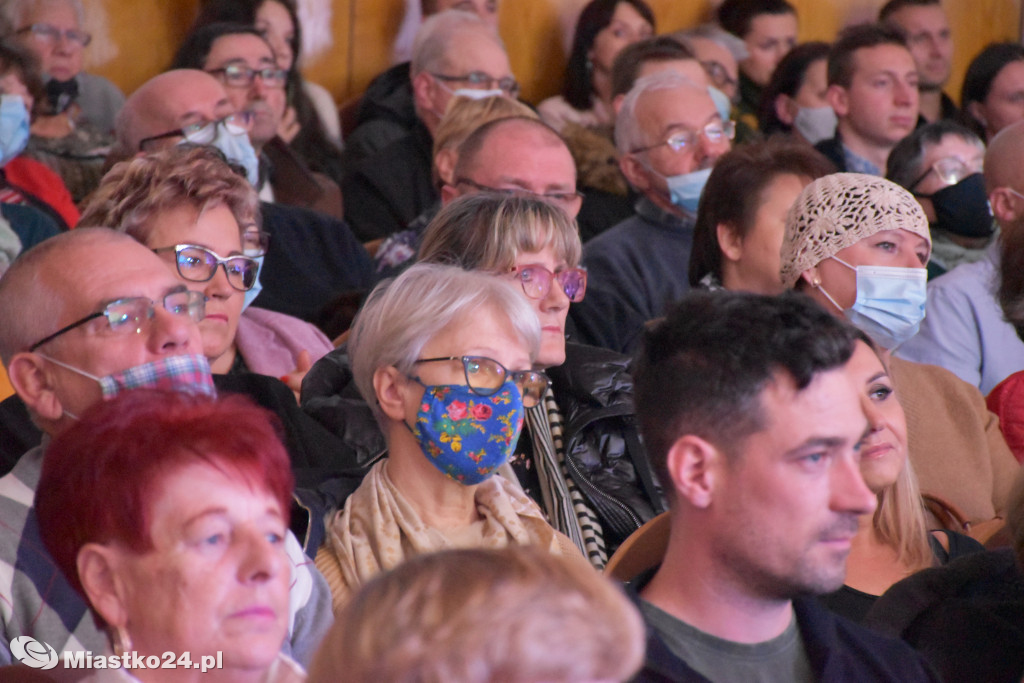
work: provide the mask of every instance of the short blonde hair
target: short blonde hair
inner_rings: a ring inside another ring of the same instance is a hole
[[[86,208],[80,221],[79,226],[107,226],[126,233],[145,244],[148,238],[153,217],[160,213],[183,205],[190,206],[201,212],[222,204],[230,210],[241,232],[259,223],[259,200],[255,190],[246,179],[235,173],[217,150],[207,147],[175,146],[166,150],[120,162],[105,175]]]
[[[534,683],[540,681],[555,683],[629,679],[641,665],[644,651],[644,627],[639,614],[619,588],[578,558],[556,556],[538,547],[516,546],[496,550],[462,549],[417,556],[365,584],[339,615],[310,666],[309,682],[341,681],[355,683],[378,681]]]
[[[406,374],[410,373],[424,345],[446,327],[488,307],[505,315],[523,341],[532,363],[536,358],[540,345],[540,323],[531,305],[510,280],[499,279],[489,275],[436,264],[416,264],[393,280],[385,280],[373,290],[355,320],[348,342],[348,348],[355,384],[383,428],[388,422],[379,407],[373,382],[376,369],[391,366]]]
[[[569,267],[575,267],[580,262],[582,247],[577,224],[563,210],[543,200],[533,197],[482,192],[461,197],[444,206],[424,232],[419,254],[419,261],[457,265],[465,269],[505,272],[514,268],[518,254],[535,252],[550,246],[557,258],[563,259]]]
[[[539,120],[538,115],[525,104],[504,96],[496,96],[476,99],[459,95],[451,98],[434,135],[433,152],[435,156],[443,149],[457,148],[479,127],[492,121],[507,118],[527,118]]]

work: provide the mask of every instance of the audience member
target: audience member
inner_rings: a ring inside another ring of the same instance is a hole
[[[285,548],[293,479],[283,447],[277,439],[272,416],[237,397],[220,401],[178,392],[136,391],[93,406],[56,438],[46,451],[35,500],[41,538],[66,582],[85,601],[110,642],[98,655],[111,652],[129,664],[140,658],[160,659],[165,667],[123,668],[117,680],[190,682],[211,669],[226,680],[260,680],[269,683],[297,683],[305,678],[303,668],[280,650],[289,626],[290,559]],[[178,666],[167,670],[167,652]]]
[[[923,661],[905,646],[836,617],[810,596],[834,590],[842,585],[859,517],[871,513],[877,502],[861,476],[859,446],[869,430],[859,399],[862,387],[854,385],[849,361],[855,349],[855,331],[799,296],[766,297],[744,293],[692,293],[669,312],[668,317],[646,332],[637,368],[637,408],[644,440],[669,495],[671,509],[669,543],[660,567],[634,581],[638,604],[648,626],[647,660],[638,681],[844,680],[934,681]]]
[[[68,229],[77,225],[79,213],[63,180],[44,164],[23,154],[30,138],[30,126],[36,98],[42,96],[42,86],[33,57],[11,41],[0,39],[0,108],[5,120],[3,134],[0,138],[0,202],[22,204],[41,211],[54,220],[61,229]]]
[[[882,596],[865,621],[867,625],[884,633],[901,638],[924,655],[935,672],[947,683],[972,683],[976,681],[1019,681],[1024,673],[1024,636],[1020,627],[1024,618],[1024,474],[1017,481],[1008,507],[1007,526],[1012,538],[1012,547],[969,555],[946,566],[925,570],[898,583]]]
[[[339,185],[325,175],[310,171],[306,164],[278,135],[287,106],[285,89],[289,72],[277,66],[274,53],[269,43],[255,27],[242,24],[217,23],[198,27],[186,37],[174,58],[172,69],[200,69],[214,76],[221,82],[236,112],[245,114],[249,119],[248,136],[260,163],[248,159],[249,180],[259,190],[261,200],[312,209],[339,219],[343,216]]]
[[[258,201],[254,188],[224,162],[219,152],[209,147],[173,148],[117,164],[105,177],[86,210],[82,225],[107,226],[127,233],[157,253],[186,286],[206,296],[206,316],[199,324],[205,354],[215,374],[254,372],[281,378],[298,395],[303,377],[314,361],[334,347],[315,326],[287,315],[244,305],[245,294],[255,286],[260,262],[248,253],[253,247],[259,250]]]
[[[688,279],[691,287],[747,291],[771,296],[784,291],[779,275],[779,254],[785,230],[786,215],[802,189],[812,181],[834,171],[832,165],[818,153],[804,145],[782,140],[768,140],[739,146],[723,155],[713,169],[704,189],[694,228],[693,244],[688,267]]]
[[[338,109],[331,94],[322,86],[304,79],[300,69],[300,53],[302,41],[302,32],[295,0],[206,0],[202,5],[192,30],[205,25],[222,22],[237,23],[254,26],[272,46],[278,67],[288,72],[286,91],[287,107],[278,127],[278,137],[290,147],[312,170],[324,174],[340,186],[342,175],[341,150],[341,133]]]
[[[50,115],[68,114],[68,121],[78,126],[88,123],[104,134],[113,131],[115,118],[126,98],[109,79],[83,71],[84,51],[93,37],[83,29],[84,13],[81,0],[6,0],[3,11],[11,28],[22,44],[38,58],[43,74]]]
[[[542,344],[533,366],[546,372],[553,382],[542,403],[527,410],[526,431],[515,449],[513,468],[522,487],[541,507],[557,529],[569,536],[597,568],[603,568],[606,560],[627,536],[664,507],[635,429],[629,359],[604,349],[566,342],[565,327],[570,305],[586,298],[586,272],[579,268],[581,245],[572,220],[556,208],[534,198],[506,198],[485,193],[453,202],[428,226],[420,253],[420,261],[450,264],[499,276],[514,272],[542,324]],[[572,415],[572,425],[562,417]]]
[[[345,162],[349,165],[354,164],[416,128],[420,120],[414,104],[409,61],[402,61],[376,77],[359,98],[355,129],[345,140]],[[447,10],[456,9],[474,13],[497,31],[498,0],[420,0],[421,15],[425,19]]]
[[[578,18],[560,95],[549,98],[540,103],[538,110],[543,120],[561,133],[568,122],[591,128],[610,128],[614,123],[612,76],[612,66],[618,54],[627,46],[650,37],[654,34],[655,20],[652,10],[644,0],[591,0],[582,10]]]
[[[440,188],[446,185],[455,186],[455,169],[458,163],[459,148],[475,130],[492,121],[515,117],[538,119],[538,115],[528,106],[510,98],[494,96],[476,99],[464,96],[457,96],[452,98],[434,136],[433,153],[434,182]],[[417,217],[406,230],[394,234],[384,239],[374,255],[374,263],[379,277],[393,276],[412,263],[419,249],[424,230],[441,208],[440,200]]]
[[[523,424],[525,409],[540,402],[549,383],[545,374],[531,369],[541,347],[541,327],[531,306],[504,281],[456,268],[419,264],[374,289],[357,318],[348,342],[355,382],[376,417],[387,442],[387,456],[376,463],[341,509],[326,513],[327,537],[315,560],[330,585],[337,611],[364,582],[414,556],[451,547],[503,547],[509,545],[536,545],[555,553],[583,558],[570,539],[549,525],[539,507],[514,483],[515,475],[493,476],[507,465]]]
[[[1002,129],[1024,118],[1024,110],[1019,103],[1024,97],[1024,44],[1007,42],[990,44],[973,59],[967,69],[962,86],[961,107],[966,122],[984,140],[989,141]]]
[[[879,11],[878,22],[891,24],[905,33],[907,45],[913,56],[918,70],[919,100],[920,112],[918,125],[941,120],[958,120],[961,114],[953,101],[942,90],[950,78],[954,48],[952,37],[947,17],[940,0],[889,0]]]
[[[835,111],[828,102],[827,59],[830,45],[823,42],[811,42],[797,45],[779,62],[770,80],[763,90],[758,120],[761,133],[767,136],[778,133],[788,134],[813,145],[835,136],[837,121]]]
[[[616,145],[620,154],[620,167],[632,186],[643,196],[636,204],[637,215],[624,221],[589,242],[584,251],[584,263],[589,272],[591,287],[588,298],[574,308],[573,319],[583,342],[622,352],[631,350],[645,322],[660,315],[689,288],[686,265],[689,260],[698,201],[713,165],[728,150],[735,130],[732,121],[723,121],[706,87],[698,85],[678,73],[664,72],[640,79],[626,97],[616,119]]]
[[[106,640],[89,613],[86,603],[71,587],[42,545],[33,499],[50,440],[75,424],[91,405],[137,388],[161,388],[213,394],[214,387],[196,323],[203,318],[205,306],[202,295],[187,290],[154,253],[129,237],[104,228],[80,229],[54,237],[16,260],[0,282],[0,354],[14,388],[45,437],[20,458],[12,471],[0,480],[0,565],[8,578],[0,596],[0,619],[5,633],[0,641],[0,664],[11,663],[10,640],[27,634],[60,650],[102,652]],[[293,565],[290,628],[284,650],[305,663],[331,620],[323,578],[311,570],[298,542],[290,537],[287,548]]]
[[[843,31],[830,49],[827,68],[828,84],[827,98],[837,117],[836,137],[819,142],[815,147],[828,157],[840,170],[875,175],[883,175],[888,154],[896,143],[915,129],[918,116],[918,78],[916,66],[900,32],[887,25],[856,25]]]
[[[928,313],[918,333],[900,348],[897,355],[908,360],[942,366],[987,394],[1008,375],[1024,369],[1024,346],[1011,325],[1005,321],[996,297],[999,284],[999,247],[988,197],[1001,187],[1024,187],[1024,178],[1018,170],[1020,155],[1024,150],[1024,125],[1012,125],[994,138],[1002,141],[986,154],[983,143],[968,130],[948,121],[922,127],[909,138],[923,161],[909,182],[907,172],[898,181],[910,187],[918,179],[916,195],[927,213],[931,208],[933,242],[941,235],[945,244],[960,247],[958,252],[946,245],[944,252],[959,258],[961,264],[928,284]],[[999,206],[998,221],[1012,229],[1017,197],[1003,191],[992,206]],[[995,174],[990,180],[981,174],[983,157],[986,173]],[[891,166],[897,150],[890,157]]]
[[[432,180],[432,138],[452,96],[465,94],[471,96],[503,95],[514,98],[519,92],[502,41],[491,25],[473,14],[454,10],[441,13],[426,20],[417,35],[410,68],[415,107],[419,122],[410,132],[347,168],[343,189],[346,200],[346,217],[356,235],[365,242],[382,238],[404,229],[421,213],[438,200],[438,192]]]
[[[726,95],[732,104],[736,104],[739,99],[739,61],[746,59],[749,55],[745,42],[714,24],[709,23],[678,31],[670,35],[691,51],[705,70],[712,84]]]
[[[982,522],[1004,515],[1008,492],[1018,467],[1000,432],[997,418],[987,411],[981,392],[946,370],[889,356],[891,352],[915,334],[925,311],[927,263],[931,245],[926,218],[920,206],[906,190],[886,180],[862,174],[839,173],[814,181],[803,190],[788,215],[781,257],[782,284],[805,292],[833,315],[849,319],[876,342],[907,416],[910,457],[923,491],[953,505],[970,522]]]
[[[887,160],[886,177],[914,194],[928,217],[933,244],[933,253],[928,268],[930,280],[962,264],[975,262],[984,258],[987,249],[995,240],[996,225],[988,207],[982,165],[985,154],[985,145],[975,134],[956,122],[939,121],[920,126],[893,148]]]
[[[106,79],[83,71],[84,49],[91,41],[91,35],[83,30],[84,16],[81,0],[11,0],[3,4],[2,11],[14,38],[37,57],[45,87],[37,104],[26,156],[46,164],[61,177],[75,203],[80,202],[93,190],[100,179],[116,115],[124,101],[124,96],[116,86]]]
[[[310,683],[365,683],[406,680],[473,683],[510,682],[584,683],[628,680],[638,669],[643,659],[643,624],[636,610],[616,586],[578,562],[529,547],[513,547],[496,550],[449,550],[416,557],[368,582],[340,614],[310,669]]]
[[[892,585],[907,576],[932,566],[943,565],[960,556],[984,550],[980,544],[969,537],[946,530],[927,533],[927,522],[916,475],[908,459],[906,419],[886,368],[864,334],[847,365],[855,387],[860,389],[860,400],[870,430],[860,447],[860,471],[868,488],[876,495],[877,505],[874,514],[860,516],[847,561],[847,575],[843,586],[837,591],[820,596],[823,603],[834,611],[856,622],[862,622],[876,600]]]
[[[264,230],[270,234],[270,244],[258,279],[262,289],[257,298],[260,307],[312,321],[327,302],[342,293],[368,287],[372,277],[372,267],[368,255],[343,222],[310,210],[264,202],[260,206]],[[154,77],[138,88],[127,101],[118,120],[117,147],[110,155],[119,160],[142,153],[154,151],[185,141],[212,145],[224,152],[229,162],[241,165],[250,178],[255,155],[232,101],[219,81],[211,75],[195,70],[174,70]]]
[[[666,70],[674,70],[697,84],[711,85],[711,78],[707,71],[696,58],[693,52],[676,38],[668,36],[659,36],[634,43],[624,48],[615,59],[612,70],[611,83],[614,110],[618,112],[627,93],[631,90],[638,79]]]
[[[798,24],[796,9],[786,0],[726,0],[718,6],[716,15],[720,27],[745,41],[748,55],[739,62],[739,97],[737,120],[741,122],[751,131],[757,131],[757,118],[762,90],[769,81],[779,61],[796,45]]]

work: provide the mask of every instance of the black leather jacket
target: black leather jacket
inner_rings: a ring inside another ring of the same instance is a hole
[[[633,381],[629,372],[631,358],[606,349],[570,343],[566,347],[566,363],[548,370],[555,398],[563,415],[566,464],[571,477],[599,517],[604,530],[604,540],[610,554],[634,530],[665,508],[658,486],[638,434],[633,401]],[[321,358],[307,374],[302,387],[302,406],[305,411],[338,436],[357,454],[359,466],[367,469],[384,453],[386,446],[369,408],[355,388],[346,349],[341,347]]]

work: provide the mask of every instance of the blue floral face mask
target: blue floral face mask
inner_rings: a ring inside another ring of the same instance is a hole
[[[923,268],[868,266],[852,266],[833,256],[836,261],[856,272],[856,300],[852,307],[843,311],[847,319],[883,348],[892,351],[916,334],[924,317],[927,298],[927,271]],[[843,310],[819,283],[818,288],[829,301],[839,309]]]
[[[473,485],[485,481],[512,456],[522,428],[525,411],[521,392],[514,382],[508,381],[495,393],[486,397],[476,394],[466,385],[425,385],[425,390],[415,424],[409,428],[429,461],[440,471],[451,479],[465,485]]]

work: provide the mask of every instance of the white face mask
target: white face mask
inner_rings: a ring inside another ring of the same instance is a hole
[[[824,140],[834,137],[837,123],[837,118],[834,110],[829,106],[809,108],[800,107],[794,119],[793,127],[812,145]]]

